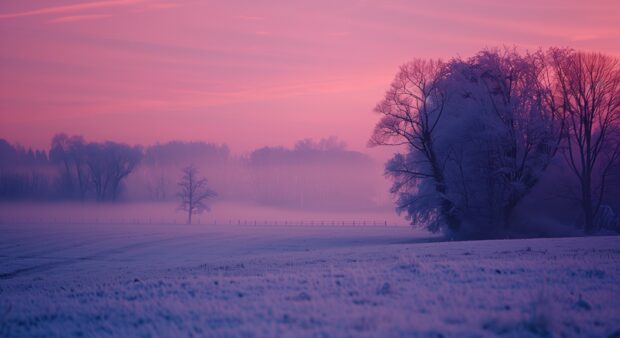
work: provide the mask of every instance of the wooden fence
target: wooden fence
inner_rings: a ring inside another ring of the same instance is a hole
[[[289,220],[229,219],[203,219],[197,218],[193,220],[192,225],[199,226],[269,226],[312,227],[407,227],[407,224],[391,222],[386,220],[371,220],[367,219],[347,220]],[[144,225],[187,225],[185,220],[178,218],[105,218],[97,217],[55,218],[47,219],[34,217],[28,218],[27,217],[13,218],[0,218],[0,224],[77,224]]]

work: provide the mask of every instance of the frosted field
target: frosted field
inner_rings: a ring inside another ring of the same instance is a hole
[[[620,336],[620,237],[610,237],[454,242],[438,242],[432,236],[406,228],[360,227],[353,228],[236,226],[72,225],[0,225],[0,337],[38,336],[242,336],[429,337],[452,336],[574,336],[593,337]]]

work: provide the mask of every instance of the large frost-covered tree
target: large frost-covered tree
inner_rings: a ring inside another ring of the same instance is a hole
[[[554,105],[549,104],[549,88],[543,80],[546,65],[542,53],[520,55],[515,50],[486,50],[467,60],[455,59],[446,64],[440,62],[417,60],[402,67],[384,98],[375,110],[383,115],[375,130],[370,143],[378,145],[389,144],[406,146],[403,153],[396,154],[386,165],[386,173],[394,182],[392,191],[398,195],[397,210],[406,213],[413,223],[422,223],[433,231],[446,230],[454,236],[499,236],[508,230],[513,210],[536,184],[557,150],[561,134],[562,121]]]
[[[512,49],[500,50],[486,50],[467,60],[455,60],[450,63],[450,75],[446,78],[444,91],[450,94],[451,100],[446,106],[446,118],[450,120],[440,134],[442,142],[439,146],[446,158],[446,175],[456,191],[459,199],[455,202],[468,220],[472,231],[479,233],[504,233],[509,229],[512,215],[516,207],[538,182],[557,151],[561,139],[563,124],[556,106],[549,104],[548,96],[550,92],[547,83],[543,81],[546,67],[543,53],[521,55]]]

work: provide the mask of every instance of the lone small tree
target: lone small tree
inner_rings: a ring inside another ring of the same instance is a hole
[[[179,208],[180,209],[188,213],[187,223],[192,224],[192,215],[201,213],[202,211],[209,210],[207,200],[216,196],[217,194],[208,187],[206,178],[198,176],[198,171],[195,166],[191,165],[182,169],[183,175],[178,183],[179,191],[177,194],[181,202]]]

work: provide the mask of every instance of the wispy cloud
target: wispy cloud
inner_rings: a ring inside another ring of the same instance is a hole
[[[149,4],[148,7],[150,9],[166,9],[179,7],[179,4],[170,2],[160,2],[162,3],[157,3]]]
[[[19,12],[7,13],[0,14],[1,19],[44,15],[63,14],[80,12],[89,10],[106,8],[132,5],[143,2],[145,0],[105,0],[103,1],[97,1],[85,3],[67,5],[48,7],[40,8],[32,10]]]
[[[100,19],[110,17],[113,15],[109,14],[86,14],[84,15],[73,15],[61,16],[53,19],[48,22],[53,23],[64,23],[80,21],[86,21]]]
[[[577,41],[587,35],[588,38],[595,37],[597,38],[602,37],[617,36],[617,32],[608,27],[589,27],[585,29],[574,24],[535,20],[519,20],[504,14],[500,17],[490,15],[466,13],[462,12],[452,12],[442,9],[434,7],[430,8],[408,6],[392,7],[400,12],[410,13],[417,16],[437,19],[442,21],[486,28],[490,31],[497,29],[525,34],[562,38],[569,41]]]
[[[346,37],[350,36],[350,32],[342,31],[338,31],[336,32],[330,32],[329,31],[328,36],[335,37]]]
[[[236,19],[244,21],[262,21],[266,18],[259,16],[242,15],[238,15],[231,18]]]

